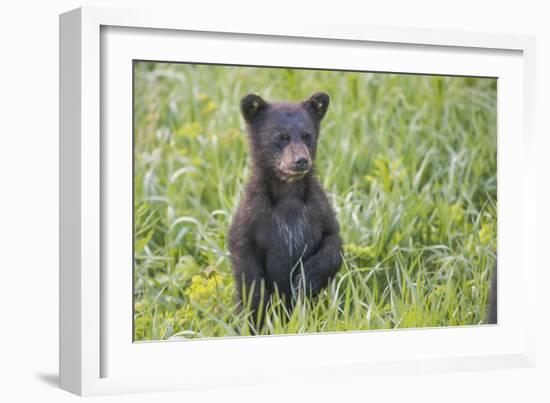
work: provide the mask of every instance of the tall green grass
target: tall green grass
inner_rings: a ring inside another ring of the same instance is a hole
[[[145,340],[261,334],[273,334],[481,324],[485,319],[489,280],[496,257],[497,200],[496,161],[496,80],[492,79],[211,66],[140,62],[134,65],[135,207],[134,308],[135,340]],[[246,135],[238,107],[241,96],[254,91],[269,100],[302,100],[317,90],[331,95],[331,104],[323,125],[317,156],[317,171],[337,212],[344,244],[344,263],[337,277],[316,300],[299,299],[291,313],[274,297],[263,328],[256,328],[247,310],[237,311],[226,240],[228,227],[250,169]]]

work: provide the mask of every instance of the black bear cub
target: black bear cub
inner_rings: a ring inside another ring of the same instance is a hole
[[[333,210],[325,193],[314,172],[314,163],[321,122],[329,105],[329,96],[324,93],[317,93],[300,103],[275,102],[271,103],[254,94],[247,95],[241,101],[241,112],[246,122],[252,159],[252,174],[247,184],[229,231],[229,248],[236,281],[236,287],[241,304],[250,298],[251,309],[258,313],[265,309],[271,295],[277,290],[288,305],[297,292],[304,292],[308,296],[315,296],[326,286],[342,265],[342,242],[339,235],[339,226]]]

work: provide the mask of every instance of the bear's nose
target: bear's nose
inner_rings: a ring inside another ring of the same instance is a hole
[[[298,171],[304,171],[308,169],[309,163],[307,158],[303,157],[299,157],[295,162],[296,168]]]

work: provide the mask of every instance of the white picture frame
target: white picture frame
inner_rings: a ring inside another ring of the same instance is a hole
[[[536,282],[528,280],[535,277],[534,246],[528,235],[535,233],[534,190],[533,128],[532,123],[535,83],[534,38],[528,36],[372,27],[314,21],[281,25],[276,22],[229,19],[222,20],[148,10],[121,10],[83,7],[60,16],[60,386],[79,395],[122,393],[294,381],[298,379],[330,380],[369,375],[528,367],[534,364],[534,306]],[[284,47],[300,67],[352,68],[366,69],[359,55],[368,54],[376,60],[368,63],[369,70],[443,74],[485,75],[499,77],[499,236],[499,325],[491,326],[359,332],[332,334],[261,337],[134,344],[127,325],[130,318],[127,272],[109,270],[114,261],[132,260],[126,252],[131,241],[131,210],[125,209],[130,183],[124,184],[131,166],[128,132],[131,92],[131,71],[126,63],[133,59],[275,65],[274,58]],[[314,44],[337,55],[329,65],[313,51],[310,59],[298,59],[305,48]],[[230,43],[229,52],[209,56],[208,46],[220,46],[220,41]],[[510,298],[512,285],[521,293],[520,304]],[[256,50],[246,56],[238,44]],[[272,52],[263,52],[253,46],[269,46]],[[121,162],[115,166],[111,158],[115,152]],[[341,350],[336,354],[329,353],[337,344]],[[316,353],[321,347],[329,352],[320,356]],[[424,56],[403,59],[403,54]],[[116,239],[115,249],[106,239]],[[270,365],[261,364],[263,356]]]

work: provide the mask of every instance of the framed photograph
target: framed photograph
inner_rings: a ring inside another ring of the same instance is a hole
[[[526,36],[354,26],[309,21],[283,28],[274,23],[212,20],[152,11],[85,8],[64,13],[60,18],[60,379],[61,388],[84,395],[288,382],[298,378],[335,380],[381,373],[392,374],[527,367],[534,363],[534,245],[528,240],[535,227],[531,150],[534,77],[534,39]]]

